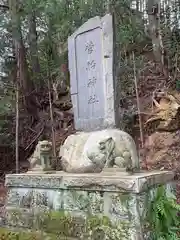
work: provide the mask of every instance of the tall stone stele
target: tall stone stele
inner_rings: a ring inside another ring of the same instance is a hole
[[[91,18],[79,28],[68,40],[69,63],[71,90],[71,97],[73,105],[75,127],[78,132],[68,137],[60,150],[60,156],[62,160],[62,166],[64,171],[74,173],[80,173],[100,172],[104,169],[122,170],[126,170],[131,173],[135,170],[139,170],[139,162],[135,144],[131,136],[124,132],[117,129],[120,123],[118,109],[118,103],[120,90],[118,84],[114,75],[113,66],[115,66],[113,53],[114,49],[113,42],[113,31],[112,16],[109,13],[102,18],[98,17]]]
[[[112,16],[108,14],[101,18],[98,16],[90,19],[79,28],[68,40],[68,45],[70,77],[71,93],[71,97],[73,105],[75,126],[77,131],[95,131],[110,128],[119,127],[119,114],[117,110],[119,98],[120,90],[119,86],[115,80],[113,68],[114,64],[113,45],[113,33]]]

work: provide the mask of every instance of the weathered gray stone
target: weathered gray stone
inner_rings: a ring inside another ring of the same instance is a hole
[[[68,40],[69,64],[71,88],[71,95],[74,111],[75,129],[82,131],[92,131],[106,128],[119,126],[119,121],[118,114],[115,110],[115,108],[118,104],[113,83],[113,35],[112,16],[108,14],[103,17],[104,18],[96,17],[90,19],[79,28]],[[117,93],[120,90],[116,89]]]
[[[41,172],[49,170],[51,170],[52,151],[52,143],[46,140],[42,141],[39,141],[33,154],[29,159],[30,165],[30,173],[33,172]]]
[[[8,226],[40,229],[47,224],[43,224],[44,218],[45,220],[51,210],[56,210],[54,217],[59,215],[57,214],[62,211],[74,218],[74,223],[72,228],[72,219],[69,220],[71,224],[65,227],[70,230],[67,237],[72,237],[80,234],[82,239],[95,239],[101,231],[107,238],[113,234],[114,239],[131,240],[143,239],[144,234],[142,226],[147,212],[147,200],[151,201],[155,196],[158,185],[164,185],[168,196],[172,191],[170,182],[173,181],[174,173],[166,171],[155,171],[151,172],[143,172],[136,174],[127,176],[123,176],[117,173],[112,176],[104,172],[99,174],[69,174],[64,172],[60,172],[56,174],[48,175],[43,174],[39,175],[31,174],[11,174],[6,176],[6,185],[9,189],[7,204],[7,213],[6,222]],[[112,225],[108,227],[102,224],[97,224],[96,228],[90,229],[89,222],[92,217],[91,225],[95,224],[98,217],[106,216],[111,221]],[[61,232],[59,224],[61,224],[62,231],[62,222],[55,218],[47,223]],[[28,197],[27,201],[30,206],[20,205],[20,200],[25,197]],[[13,197],[13,201],[9,201]],[[36,181],[38,184],[34,185]]]
[[[8,225],[8,226],[20,228],[25,228],[29,229],[33,227],[34,218],[34,214],[33,210],[25,209],[24,208],[18,209],[14,207],[14,208],[7,206],[6,222]]]
[[[135,170],[139,170],[139,161],[137,152],[136,147],[134,141],[130,135],[123,131],[116,129],[106,129],[101,131],[89,132],[80,132],[70,136],[66,139],[64,143],[60,148],[60,152],[59,154],[61,158],[63,170],[67,172],[76,173],[101,172],[103,169],[116,167],[118,169],[131,173]]]
[[[130,195],[126,193],[118,193],[106,192],[104,195],[105,203],[106,201],[106,206],[104,209],[106,212],[107,216],[108,216],[111,218],[115,218],[119,219],[128,220],[129,218],[128,211],[129,213],[128,204],[130,197],[129,197]]]
[[[68,211],[88,211],[89,204],[88,195],[87,191],[72,191],[74,190],[68,191],[69,190],[65,191],[64,192],[63,200],[64,202],[64,209]]]
[[[171,181],[174,177],[174,173],[170,171],[154,171],[150,172],[144,172],[136,173],[132,175],[127,175],[122,176],[121,174],[109,175],[104,172],[101,173],[75,174],[60,172],[56,174],[51,174],[47,175],[43,174],[39,175],[31,174],[7,174],[5,183],[11,192],[11,188],[16,189],[18,193],[22,195],[21,192],[26,193],[28,188],[47,189],[51,189],[51,191],[61,189],[65,190],[70,189],[76,190],[80,189],[92,191],[99,191],[97,192],[106,191],[131,192],[136,193],[140,193],[147,190],[152,187],[159,184],[164,184]]]
[[[103,192],[94,191],[92,192],[88,192],[88,194],[89,202],[91,203],[89,207],[90,207],[90,212],[93,214],[97,214],[101,213],[101,215],[104,211],[104,196]]]

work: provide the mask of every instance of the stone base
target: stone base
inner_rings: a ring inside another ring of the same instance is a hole
[[[175,174],[171,172],[163,171],[154,171],[152,172],[142,172],[131,175],[124,175],[120,172],[103,172],[99,174],[73,174],[62,172],[58,172],[51,174],[46,174],[42,173],[38,174],[33,173],[23,174],[12,174],[6,175],[6,186],[9,189],[7,201],[7,215],[6,224],[10,227],[20,227],[40,229],[43,227],[50,232],[55,232],[60,235],[61,230],[66,229],[66,233],[63,233],[65,237],[77,237],[80,233],[83,239],[88,239],[89,234],[99,234],[99,231],[107,236],[116,233],[118,239],[136,240],[144,239],[144,235],[142,226],[144,215],[147,209],[146,202],[147,198],[152,194],[159,184],[165,186],[168,190]],[[102,216],[106,216],[106,221],[112,222],[107,233],[107,228],[103,228]],[[60,226],[63,222],[66,226]],[[96,228],[101,225],[101,229]],[[95,239],[93,236],[91,235],[91,239]],[[105,237],[100,239],[106,239]]]
[[[46,170],[48,171],[40,170],[29,170],[29,172],[28,170],[26,174],[31,174],[29,175],[33,174],[37,175],[41,174],[39,175],[44,174],[54,174],[57,172],[53,170]]]
[[[112,168],[103,168],[102,172],[99,174],[107,175],[109,173],[110,174],[114,174],[122,176],[128,176],[133,175],[129,172],[127,172],[125,168],[118,168],[114,167]]]

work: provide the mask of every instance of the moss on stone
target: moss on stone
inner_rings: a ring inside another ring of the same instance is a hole
[[[122,193],[118,195],[120,200],[121,200],[121,203],[127,205],[128,202],[131,201],[132,197],[130,194],[124,194]]]
[[[63,239],[70,240],[74,240],[74,238],[67,237],[65,239],[64,236],[61,236],[56,234],[34,231],[30,231],[26,232],[24,231],[12,230],[4,228],[0,228],[0,239],[7,240],[65,240]]]
[[[52,234],[47,234],[40,232],[32,232],[18,231],[2,228],[0,228],[0,239],[9,240],[42,240],[46,239],[53,240],[57,239],[57,236],[56,236]]]
[[[17,210],[11,209],[13,210],[8,210],[8,219],[7,217],[9,225],[16,226],[21,226],[25,227],[32,228],[34,223],[34,214],[31,212],[27,212],[29,211],[24,212],[21,210],[19,210],[15,209]]]
[[[107,238],[108,239],[116,240],[118,239],[125,240],[129,239],[129,231],[131,226],[130,225],[129,221],[119,221],[115,223],[114,223],[106,216],[99,217],[95,216],[94,216],[87,218],[87,222],[88,232],[90,236],[90,239],[96,239],[100,238],[101,240],[105,235]]]
[[[93,239],[98,236],[103,236],[103,234],[107,236],[111,236],[111,239],[119,239],[120,236],[122,240],[126,235],[125,239],[129,239],[127,237],[129,233],[130,225],[129,221],[119,221],[118,223],[114,223],[106,216],[97,216],[99,215],[87,216],[85,220],[85,218],[81,216],[73,216],[68,213],[64,211],[47,211],[46,213],[42,212],[34,215],[32,231],[37,231],[46,232],[46,234],[54,236],[68,237],[72,237],[76,238],[80,237],[84,239]],[[22,217],[22,213],[19,211],[14,211],[14,214],[11,215],[15,215],[17,220],[23,222],[19,219]],[[36,240],[41,239],[40,237]],[[22,238],[18,238],[19,240]],[[54,238],[49,238],[52,239]]]

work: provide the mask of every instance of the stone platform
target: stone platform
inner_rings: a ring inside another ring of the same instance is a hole
[[[51,174],[30,173],[26,174],[12,174],[6,175],[6,187],[8,188],[7,209],[7,217],[6,226],[22,228],[42,228],[42,219],[47,218],[49,212],[56,213],[56,218],[58,213],[61,213],[60,219],[62,220],[62,216],[72,216],[76,218],[73,227],[71,222],[71,233],[66,233],[65,235],[75,234],[75,236],[65,236],[68,237],[76,237],[83,234],[83,238],[76,239],[88,239],[87,234],[94,234],[87,225],[92,227],[93,223],[89,225],[88,219],[92,219],[96,222],[104,216],[116,225],[113,231],[121,237],[120,239],[127,239],[131,240],[136,239],[145,239],[142,226],[143,220],[147,210],[147,200],[152,199],[158,185],[164,185],[168,191],[171,191],[171,183],[175,175],[171,172],[163,171],[143,172],[132,175],[127,175],[120,172],[113,172],[103,172],[99,174],[73,174],[62,172],[58,172]],[[112,227],[107,231],[107,228],[96,230],[96,234],[100,233],[105,235],[112,234]],[[57,225],[56,231],[60,231],[60,226]],[[78,220],[79,218],[84,219],[85,222]],[[48,222],[52,222],[52,215]],[[40,213],[41,217],[36,220]],[[104,237],[98,239],[109,239]],[[61,222],[58,219],[58,225]],[[86,231],[81,229],[85,227]],[[81,227],[77,227],[79,223]],[[48,229],[47,224],[45,229]],[[91,236],[91,239],[96,239]],[[103,224],[101,223],[102,228]]]

